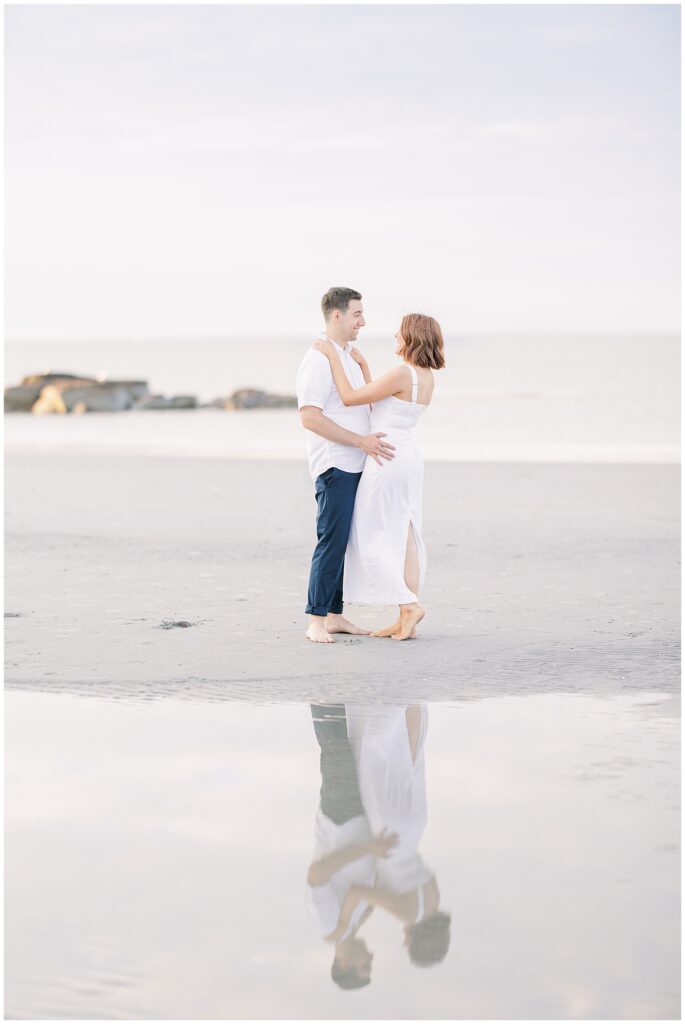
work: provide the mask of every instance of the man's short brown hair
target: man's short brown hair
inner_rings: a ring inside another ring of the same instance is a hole
[[[331,287],[324,295],[321,300],[321,308],[325,320],[328,321],[333,311],[337,309],[343,313],[347,312],[350,300],[361,300],[362,297],[360,293],[352,289],[344,287]]]
[[[336,958],[333,962],[331,970],[331,976],[333,980],[341,989],[348,990],[362,988],[370,984],[371,979],[361,976],[355,967],[342,968]]]

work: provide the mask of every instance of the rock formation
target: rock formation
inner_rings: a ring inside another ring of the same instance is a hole
[[[50,373],[25,376],[19,385],[5,388],[5,412],[32,412],[39,415],[96,412],[117,412],[131,409],[140,410],[196,409],[200,406],[194,395],[177,395],[169,397],[150,393],[146,380],[103,380],[66,373]],[[296,396],[271,394],[254,388],[242,388],[225,397],[220,397],[202,407],[230,410],[275,409],[297,408]]]

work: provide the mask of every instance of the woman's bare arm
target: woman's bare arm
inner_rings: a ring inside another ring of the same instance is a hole
[[[366,384],[370,384],[373,378],[372,377],[369,366],[366,360],[362,356],[362,358],[358,363],[362,371],[364,378]]]
[[[330,342],[316,342],[315,347],[329,358],[333,378],[342,401],[345,406],[352,406],[370,404],[383,398],[399,393],[406,385],[406,374],[401,366],[394,368],[376,381],[370,381],[360,388],[355,388],[350,384],[334,345]]]
[[[354,885],[350,888],[341,912],[341,923],[349,923],[352,913],[360,900],[365,899],[370,905],[381,907],[401,920],[410,922],[416,914],[415,903],[415,894],[411,892],[403,894],[399,894],[383,888]]]
[[[307,874],[307,883],[312,886],[320,886],[326,883],[343,867],[369,854],[368,844],[354,844],[346,847],[339,849],[311,864]]]

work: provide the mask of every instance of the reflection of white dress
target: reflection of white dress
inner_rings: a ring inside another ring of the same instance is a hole
[[[427,823],[425,764],[424,751],[428,717],[426,705],[420,705],[420,729],[415,760],[412,762],[405,707],[354,706],[347,705],[348,734],[358,768],[359,788],[367,820],[374,835],[386,828],[399,835],[399,842],[387,858],[378,858],[376,862],[377,884],[400,894],[419,889],[433,877],[433,872],[418,854],[418,847]]]
[[[423,586],[426,567],[426,551],[421,535],[423,484],[423,460],[414,438],[414,426],[427,406],[417,404],[418,382],[416,370],[408,366],[412,376],[412,402],[407,402],[392,395],[373,404],[371,418],[371,432],[384,431],[387,436],[383,439],[395,447],[395,457],[391,461],[383,460],[380,466],[371,456],[367,457],[357,492],[344,569],[344,601],[361,604],[404,604],[416,601],[417,597],[404,582],[404,569],[409,527],[413,527],[420,567],[420,590]]]
[[[308,884],[306,890],[306,902],[310,914],[324,938],[334,932],[338,925],[341,910],[345,899],[352,885],[373,886],[376,874],[374,857],[368,855],[342,866],[325,883],[315,886]],[[362,815],[353,818],[338,826],[323,814],[319,806],[315,821],[315,845],[311,861],[318,860],[336,851],[356,844],[365,845],[372,837],[367,819]],[[369,905],[363,899],[356,908],[344,937],[355,931],[363,914]]]

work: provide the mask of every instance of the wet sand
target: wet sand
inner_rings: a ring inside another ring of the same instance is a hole
[[[6,460],[7,1016],[31,1019],[667,1019],[678,1018],[678,469],[671,466],[428,463],[423,530],[430,558],[425,626],[414,642],[350,638],[322,648],[305,640],[304,595],[315,534],[313,489],[304,465],[297,463],[31,455]],[[419,843],[453,923],[446,959],[426,969],[410,965],[398,921],[378,911],[362,930],[374,958],[372,985],[347,993],[331,982],[331,950],[305,912],[305,884],[323,775],[308,702],[336,702],[379,719],[426,700],[426,830]],[[391,611],[349,608],[351,617],[374,626]],[[186,628],[161,628],[174,619],[194,623]]]
[[[32,455],[6,459],[6,680],[7,686],[152,699],[172,694],[193,699],[292,700],[343,699],[441,699],[546,692],[621,693],[652,688],[672,692],[678,679],[679,468],[671,465],[426,464],[424,534],[430,560],[424,600],[429,611],[417,641],[404,643],[368,638],[340,638],[335,646],[319,647],[306,642],[304,607],[310,556],[315,541],[313,488],[304,463],[179,458],[59,457]],[[385,623],[393,612],[348,606],[349,616],[370,628]],[[193,622],[190,628],[161,629],[164,620]]]

